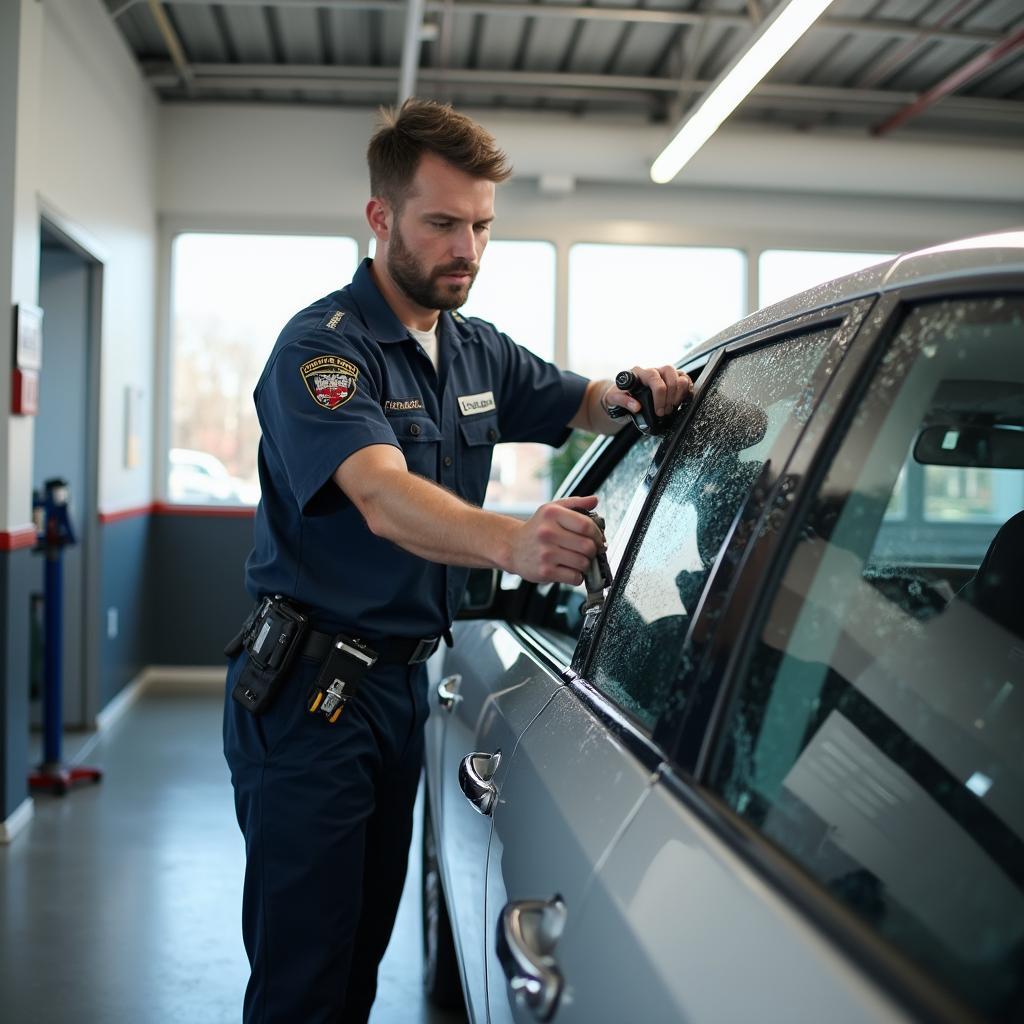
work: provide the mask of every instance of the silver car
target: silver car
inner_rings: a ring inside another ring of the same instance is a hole
[[[476,574],[453,649],[434,662],[426,769],[424,920],[428,991],[440,1003],[463,1000],[475,1024],[518,1022],[829,1022],[1024,1020],[1024,231],[978,238],[910,255],[819,288],[748,317],[683,360],[696,391],[665,433],[648,437],[632,427],[594,444],[560,491],[600,496],[614,581],[605,595]]]

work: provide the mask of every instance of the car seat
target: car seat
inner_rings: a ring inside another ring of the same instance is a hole
[[[965,602],[1017,636],[1024,638],[1024,518],[1023,510],[1013,516],[1002,525],[991,542],[982,562],[974,576],[956,595],[955,600]]]

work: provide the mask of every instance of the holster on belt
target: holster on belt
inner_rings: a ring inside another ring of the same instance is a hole
[[[225,653],[234,656],[244,648],[248,654],[245,665],[232,691],[233,698],[251,713],[260,714],[269,707],[297,654],[301,651],[308,627],[308,617],[285,599],[276,596],[262,600],[246,620],[239,634],[225,649]]]

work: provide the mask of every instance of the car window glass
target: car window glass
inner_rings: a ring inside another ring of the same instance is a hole
[[[598,497],[597,510],[605,520],[605,534],[609,544],[609,559],[613,573],[617,567],[616,543],[620,533],[631,530],[636,518],[626,519],[632,500],[638,491],[662,438],[638,434],[630,423],[622,428],[635,434],[635,439],[605,478],[592,492]],[[582,625],[586,589],[559,583],[529,585],[530,593],[524,618],[556,646],[568,662],[575,647]]]
[[[909,315],[894,338],[812,502],[726,719],[708,781],[730,806],[782,848],[872,927],[992,1019],[1019,1019],[1024,998],[1024,542],[1024,299],[982,299],[923,304]]]
[[[835,328],[828,328],[750,351],[729,359],[710,382],[671,461],[645,533],[631,561],[623,564],[624,577],[610,602],[587,677],[648,729],[653,726],[680,665],[686,629],[695,611],[709,573],[734,518],[787,424],[810,414],[810,381]]]

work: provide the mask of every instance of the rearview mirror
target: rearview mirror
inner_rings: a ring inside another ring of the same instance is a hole
[[[928,465],[989,468],[1024,469],[1024,428],[1000,425],[931,426],[921,432],[915,444],[913,453],[916,461]]]

